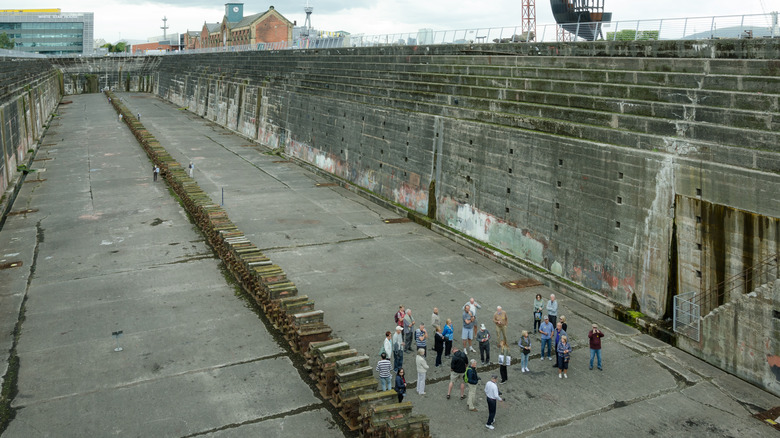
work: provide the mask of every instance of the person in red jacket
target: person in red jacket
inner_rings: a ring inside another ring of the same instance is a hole
[[[597,324],[593,322],[592,326],[592,330],[588,334],[590,350],[590,360],[589,369],[592,370],[593,366],[594,356],[597,357],[597,366],[599,370],[602,370],[601,343],[601,339],[604,335],[598,328]]]

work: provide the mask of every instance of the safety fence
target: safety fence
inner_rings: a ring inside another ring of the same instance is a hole
[[[430,29],[422,29],[414,32],[373,35],[346,35],[304,39],[291,42],[268,43],[195,49],[178,52],[170,52],[167,54],[207,53],[258,50],[281,50],[412,45],[470,44],[496,43],[574,41],[581,40],[579,30],[598,28],[598,40],[612,41],[689,40],[730,38],[743,39],[780,37],[777,12],[766,14],[740,15],[617,21],[602,23],[577,23],[565,26],[574,32],[562,31],[558,24],[548,24],[537,26],[535,30],[523,32],[521,26],[479,28],[437,31]]]
[[[780,27],[778,23],[778,12],[762,14],[628,20],[599,23],[577,23],[565,24],[566,32],[557,24],[537,25],[533,30],[523,31],[521,26],[491,27],[436,31],[432,29],[421,29],[415,32],[382,34],[378,35],[348,34],[305,38],[292,41],[273,42],[244,45],[232,45],[164,52],[154,51],[149,53],[139,52],[135,54],[126,53],[72,55],[49,55],[53,57],[95,56],[142,56],[255,51],[295,50],[385,46],[464,44],[478,44],[536,42],[581,41],[583,36],[595,32],[598,41],[698,40],[731,39],[780,38]],[[0,56],[23,56],[36,57],[45,56],[16,50],[9,51],[0,49]]]
[[[696,292],[689,292],[676,295],[674,299],[673,329],[675,333],[681,334],[698,342],[700,341],[700,332],[701,316],[700,307],[696,302]]]

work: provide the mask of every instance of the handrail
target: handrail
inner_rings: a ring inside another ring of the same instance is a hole
[[[142,56],[280,50],[295,50],[408,45],[476,44],[534,42],[556,42],[560,37],[559,24],[537,25],[536,32],[522,32],[522,26],[486,27],[436,31],[432,29],[423,29],[413,32],[372,35],[355,34],[351,35],[318,37],[279,42],[215,47],[156,53],[85,55],[48,55],[52,57],[98,56]],[[778,23],[778,12],[762,14],[669,18],[618,21],[598,23],[579,23],[578,29],[593,29],[596,25],[601,32],[602,40],[615,41],[676,40],[705,40],[725,38],[745,39],[760,38],[780,38],[780,27]],[[568,38],[576,41],[578,36],[564,31]],[[26,53],[14,50],[14,57],[18,53]],[[0,56],[7,56],[1,52]]]
[[[692,301],[693,303],[698,304],[707,312],[722,304],[722,300],[731,294],[730,293],[742,287],[746,287],[748,281],[753,283],[753,288],[760,286],[753,281],[758,277],[771,273],[771,270],[765,271],[765,268],[774,268],[773,278],[780,278],[780,254],[776,253],[737,273],[704,291],[696,295]],[[751,292],[751,290],[746,290],[745,293]]]
[[[522,26],[473,28],[438,31],[424,29],[414,32],[372,35],[351,35],[304,39],[288,43],[279,43],[275,46],[253,47],[248,45],[198,49],[169,53],[173,54],[200,53],[253,50],[278,50],[315,49],[409,45],[466,44],[481,44],[519,42],[555,42],[559,33],[557,24],[537,25],[537,32],[521,32]],[[604,40],[616,41],[703,39],[732,38],[740,39],[769,37],[774,38],[780,37],[778,26],[777,12],[766,14],[694,17],[619,21],[600,23]],[[580,27],[584,29],[597,23],[580,23]],[[569,35],[576,40],[577,35]]]

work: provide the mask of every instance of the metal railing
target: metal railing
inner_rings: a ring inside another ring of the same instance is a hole
[[[759,286],[769,283],[780,277],[780,256],[776,254],[768,257],[710,288],[700,292],[689,292],[680,294],[674,297],[673,328],[675,333],[678,333],[700,342],[700,329],[701,317],[724,303],[733,299],[732,295],[734,292],[749,293]]]
[[[27,58],[47,58],[47,55],[40,54],[31,52],[25,52],[16,50],[0,49],[0,57],[11,57],[18,58],[22,57]]]
[[[674,297],[673,328],[674,332],[690,338],[698,342],[700,341],[700,334],[701,314],[700,307],[696,302],[696,291],[679,294]]]
[[[753,265],[698,294],[696,297],[695,303],[699,305],[704,315],[726,302],[733,300],[733,293],[750,293],[756,288],[764,284],[771,282],[780,277],[780,255],[776,254],[769,256]]]
[[[257,50],[281,50],[412,45],[466,44],[523,42],[555,42],[559,37],[557,24],[538,25],[535,32],[521,32],[521,26],[480,28],[436,31],[426,29],[414,32],[373,35],[348,35],[340,37],[311,38],[292,42],[264,43],[253,45],[232,46],[187,50],[180,52],[169,52],[166,54],[206,53]],[[667,40],[738,38],[780,38],[777,12],[765,14],[740,15],[616,21],[601,24],[600,40],[615,41]],[[575,41],[578,37],[576,31],[568,36]],[[583,29],[591,23],[579,23]]]
[[[204,48],[160,53],[112,54],[108,55],[88,54],[80,56],[141,56],[256,51],[317,49],[413,45],[476,44],[535,42],[556,42],[559,38],[559,26],[555,24],[537,25],[535,32],[522,32],[522,26],[472,28],[468,29],[435,31],[431,29],[424,29],[414,32],[373,35],[358,34],[339,36],[313,37],[293,41]],[[704,40],[724,38],[780,38],[780,27],[778,23],[778,12],[762,14],[697,17],[617,21],[601,23],[599,40],[614,41],[671,40]],[[0,56],[33,57],[46,56],[24,52],[1,50]],[[579,40],[576,32],[565,34],[570,40]],[[52,57],[71,57],[80,55],[52,55]],[[585,28],[594,23],[580,23],[580,27]]]

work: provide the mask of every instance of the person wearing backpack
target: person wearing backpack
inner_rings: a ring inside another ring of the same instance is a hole
[[[472,359],[470,362],[470,366],[464,374],[464,381],[469,384],[469,388],[467,402],[469,410],[476,412],[477,410],[474,403],[475,399],[476,390],[479,379],[476,368],[477,359]]]
[[[405,309],[403,305],[399,305],[399,311],[395,313],[394,318],[395,322],[397,326],[402,326],[402,321],[405,315]]]
[[[446,398],[450,399],[452,389],[456,381],[460,380],[460,399],[463,400],[464,396],[465,383],[463,379],[463,375],[467,368],[468,360],[467,355],[456,347],[453,347],[452,354],[451,365],[450,380],[448,388],[448,392]]]

